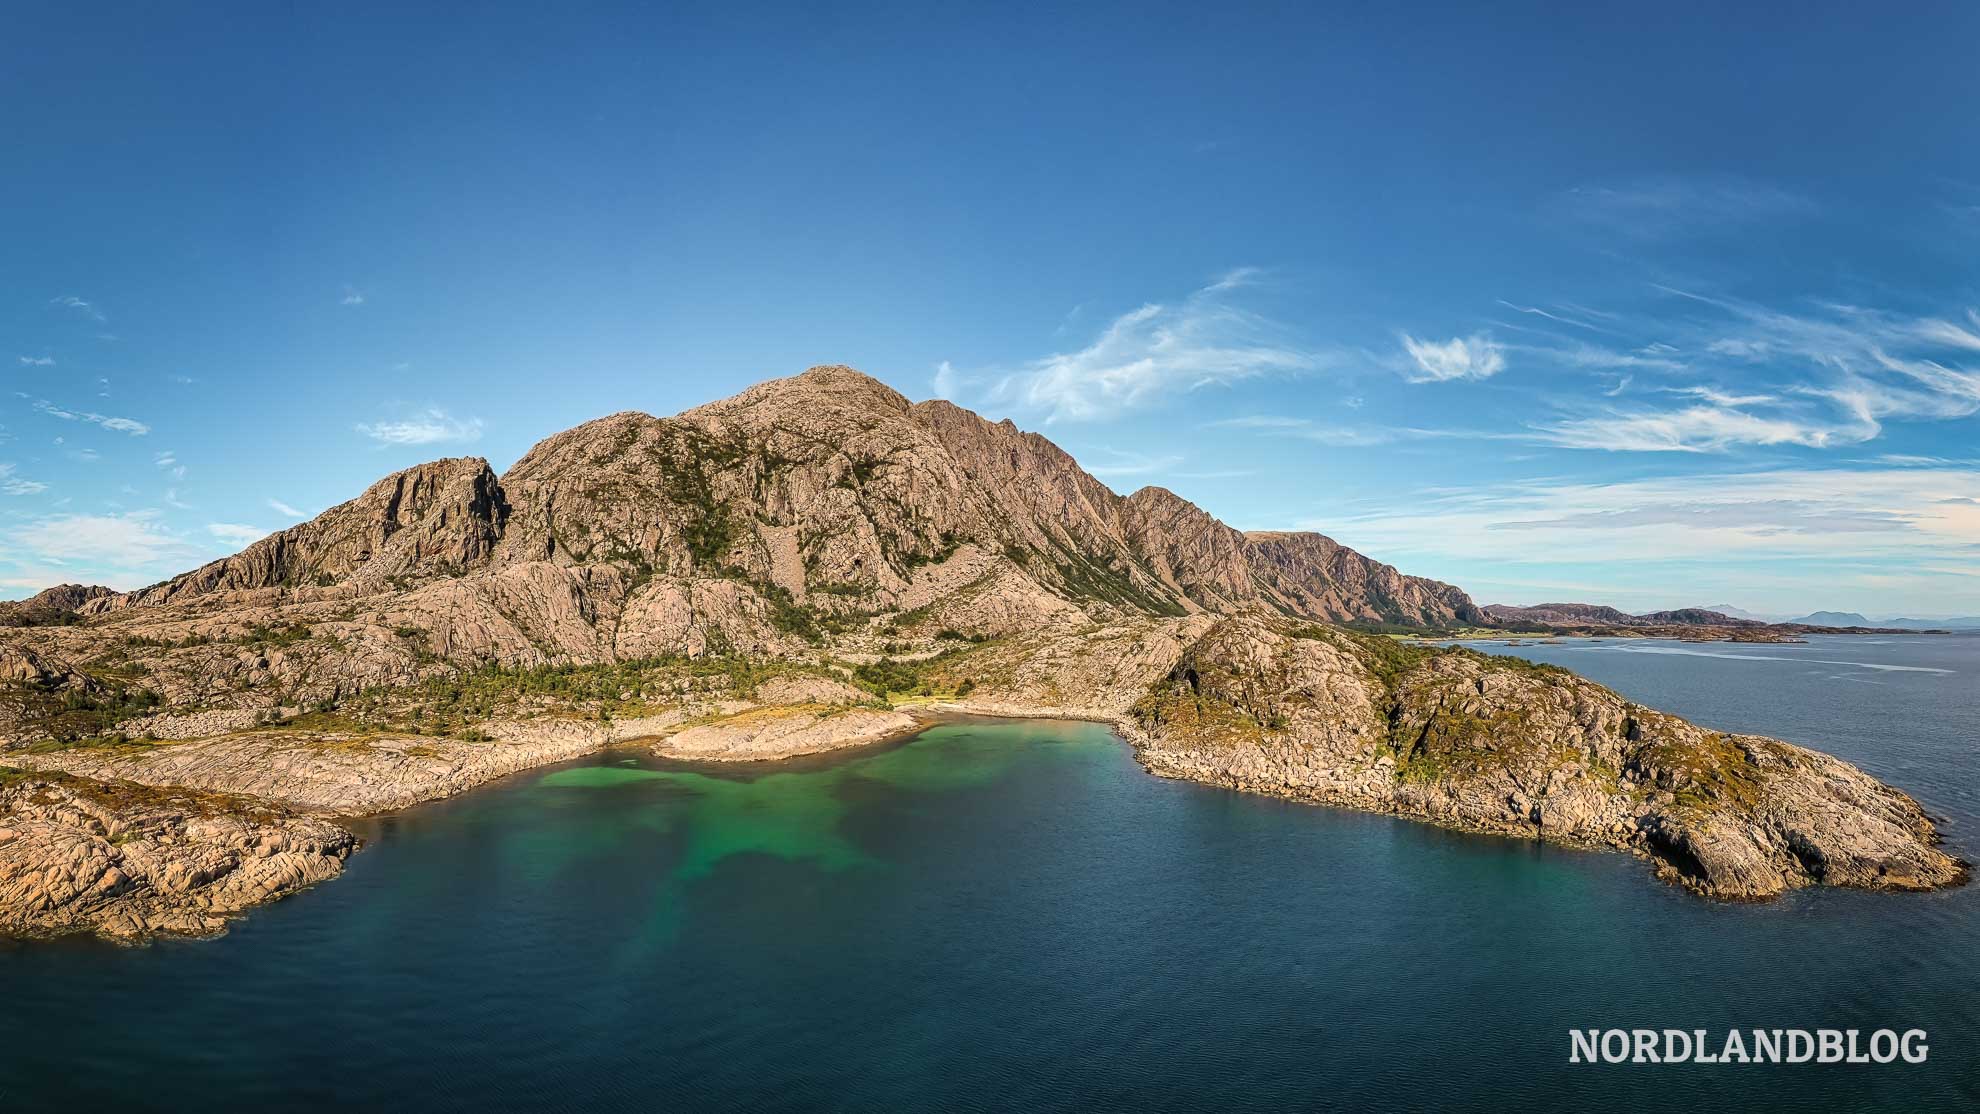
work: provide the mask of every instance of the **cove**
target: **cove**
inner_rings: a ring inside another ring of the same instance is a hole
[[[609,753],[361,825],[367,845],[343,879],[245,917],[226,938],[121,949],[86,941],[0,945],[0,1109],[395,1107],[438,1109],[924,1109],[1161,1110],[1451,1106],[1573,1109],[1656,1100],[1694,1108],[1969,1107],[1977,1092],[1973,887],[1939,894],[1800,893],[1764,906],[1715,905],[1656,882],[1629,856],[1557,849],[1153,778],[1106,727],[1044,720],[947,724],[893,747],[763,767],[698,767]],[[1713,1029],[1761,1026],[1927,1028],[1933,1048],[1925,1065],[1568,1065],[1569,1029],[1645,1024]],[[1612,684],[1702,683],[1707,660],[1584,652]],[[1962,722],[1964,686],[1937,685],[1938,673],[1880,673],[1919,687],[1888,691]],[[1963,768],[1922,789],[1939,810],[1972,786]],[[1891,655],[1888,661],[1967,671],[1969,663]],[[1833,688],[1832,665],[1810,662],[1810,685]],[[1889,754],[1909,766],[1915,738]]]

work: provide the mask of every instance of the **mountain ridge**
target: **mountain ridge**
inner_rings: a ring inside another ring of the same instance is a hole
[[[1226,613],[1255,605],[1314,620],[1432,626],[1478,621],[1479,611],[1456,586],[1403,574],[1316,533],[1240,532],[1166,489],[1152,486],[1118,496],[1047,438],[937,400],[919,403],[850,368],[827,364],[664,419],[626,410],[545,437],[498,478],[485,460],[468,456],[424,463],[381,478],[358,497],[230,555],[152,586],[85,604],[86,616],[230,591],[381,586],[394,579],[462,575],[530,564],[626,566],[678,576],[734,573],[807,601],[821,588],[898,595],[909,568],[969,543],[1008,560],[1049,593],[1142,614]],[[802,576],[784,558],[795,526]]]

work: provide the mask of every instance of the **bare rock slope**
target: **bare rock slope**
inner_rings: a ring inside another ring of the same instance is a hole
[[[338,875],[355,842],[348,832],[322,820],[297,816],[263,802],[68,778],[31,777],[0,768],[0,933],[38,937],[90,930],[112,938],[135,939],[155,934],[208,935],[221,931],[230,915]]]

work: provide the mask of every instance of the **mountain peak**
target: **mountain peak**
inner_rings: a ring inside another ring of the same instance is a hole
[[[687,412],[683,417],[714,416],[742,411],[765,405],[781,408],[809,408],[823,405],[836,409],[869,410],[893,414],[905,413],[912,405],[907,398],[878,379],[844,364],[814,365],[799,374],[765,381],[727,399],[710,403]]]

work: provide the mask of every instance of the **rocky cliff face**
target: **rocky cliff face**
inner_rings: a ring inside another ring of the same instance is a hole
[[[1252,565],[1281,612],[1296,616],[1321,616],[1340,621],[1358,621],[1408,627],[1441,627],[1482,622],[1483,614],[1462,590],[1444,583],[1405,575],[1392,567],[1370,559],[1317,533],[1256,532],[1245,535]]]
[[[330,509],[309,522],[268,536],[240,553],[140,591],[93,600],[85,609],[90,614],[175,603],[217,593],[344,584],[363,589],[385,588],[394,577],[464,572],[485,562],[500,534],[508,511],[498,482],[484,459],[460,458],[432,462],[390,475],[353,500]]]

